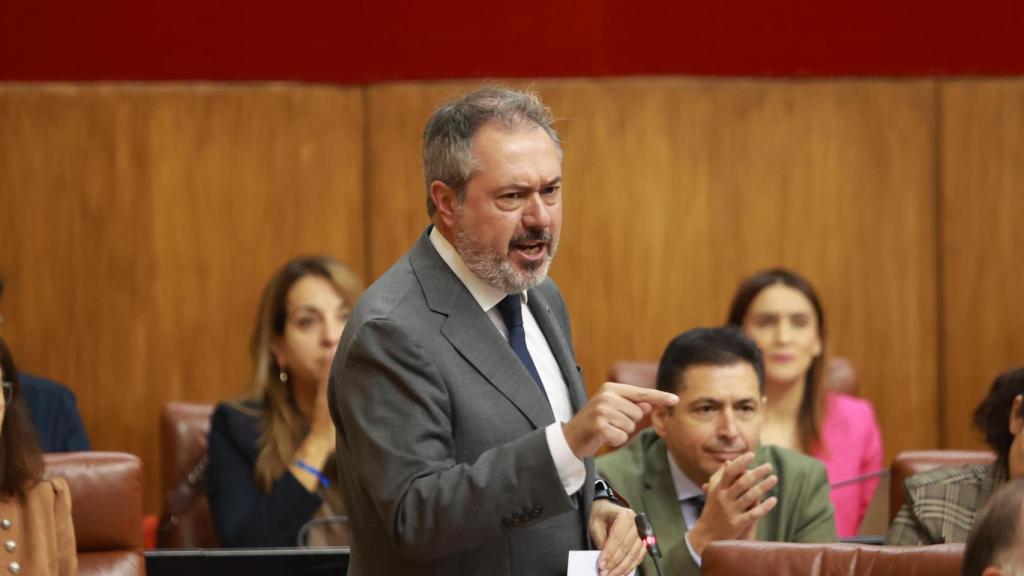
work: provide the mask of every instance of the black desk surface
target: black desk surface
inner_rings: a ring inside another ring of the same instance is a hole
[[[317,576],[322,575],[343,576],[347,572],[350,548],[346,547],[323,547],[319,548],[247,548],[225,549],[156,549],[144,551],[147,576],[208,576],[230,574],[244,574],[248,576],[278,575],[297,576]]]

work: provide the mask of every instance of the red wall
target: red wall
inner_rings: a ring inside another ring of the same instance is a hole
[[[294,80],[351,83],[430,78],[584,76],[662,74],[785,76],[1024,74],[1024,0],[706,0],[700,3],[686,0],[576,0],[521,0],[517,2],[471,2],[455,0],[337,0],[222,2],[215,0],[0,0],[0,80]]]

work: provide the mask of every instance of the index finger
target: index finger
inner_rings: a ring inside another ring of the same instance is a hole
[[[740,477],[746,472],[750,464],[754,459],[755,455],[751,452],[747,452],[723,466],[724,469],[722,481],[726,486],[730,486]]]
[[[635,403],[639,403],[644,402],[655,405],[668,406],[673,406],[678,403],[679,399],[676,394],[665,392],[655,389],[620,383],[608,382],[606,386],[610,385],[614,387],[612,391],[621,397]]]

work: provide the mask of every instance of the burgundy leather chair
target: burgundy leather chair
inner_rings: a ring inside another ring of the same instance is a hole
[[[128,453],[92,451],[44,454],[45,478],[61,477],[67,481],[72,501],[72,517],[76,540],[80,576],[105,575],[145,575],[145,563],[142,548],[142,464],[138,457]]]
[[[207,442],[211,416],[215,406],[211,404],[178,402],[171,402],[166,404],[161,415],[161,486],[165,496],[163,512],[157,534],[158,546],[162,548],[214,548],[220,546],[215,533],[205,492]]]
[[[890,523],[894,519],[904,502],[904,483],[906,479],[918,473],[946,466],[961,466],[969,464],[986,464],[995,461],[995,455],[992,451],[976,450],[922,450],[920,451],[905,451],[898,454],[893,461],[890,472]]]
[[[755,573],[761,576],[786,576],[795,574],[814,576],[960,576],[964,544],[906,547],[845,544],[798,544],[771,542],[719,541],[707,546],[702,557],[701,576],[730,576]]]

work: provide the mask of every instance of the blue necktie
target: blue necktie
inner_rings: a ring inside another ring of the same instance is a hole
[[[527,348],[523,324],[520,293],[509,295],[500,301],[496,306],[504,321],[508,330],[510,346],[537,384],[546,399],[547,395],[538,371]]]

